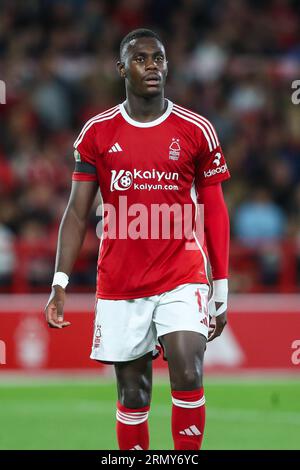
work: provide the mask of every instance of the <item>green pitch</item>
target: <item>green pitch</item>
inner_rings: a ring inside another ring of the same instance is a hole
[[[52,381],[40,379],[8,383],[3,382],[0,386],[0,449],[116,449],[115,428],[115,408],[116,396],[115,387],[112,382],[92,379],[78,380]],[[207,379],[205,389],[207,404],[207,423],[204,440],[203,449],[300,449],[300,381],[285,378],[281,380],[218,380]],[[151,449],[172,449],[170,426],[170,414],[171,410],[169,385],[158,378],[154,383],[154,390],[150,418],[150,437]]]

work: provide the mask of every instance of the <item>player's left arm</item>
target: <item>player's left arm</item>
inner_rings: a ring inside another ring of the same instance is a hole
[[[211,267],[213,283],[213,293],[209,303],[209,315],[215,317],[215,324],[210,332],[208,341],[211,341],[221,334],[227,322],[228,271],[229,249],[229,220],[227,208],[224,199],[221,183],[230,178],[230,174],[216,131],[211,123],[203,117],[198,117],[199,126],[194,127],[196,149],[195,186],[198,202],[204,204],[204,226],[206,246]]]
[[[198,203],[204,204],[204,227],[206,244],[212,273],[213,285],[213,294],[209,302],[209,312],[211,316],[215,317],[215,325],[212,326],[209,336],[208,341],[212,341],[216,337],[220,336],[227,322],[228,274],[230,229],[228,211],[224,200],[221,182],[215,183],[197,188],[198,198]]]

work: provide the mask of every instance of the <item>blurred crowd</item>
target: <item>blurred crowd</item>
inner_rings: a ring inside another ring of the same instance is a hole
[[[238,291],[258,290],[262,287],[271,290],[286,276],[293,276],[292,289],[299,285],[300,222],[300,106],[292,103],[292,82],[300,77],[300,1],[278,0],[92,0],[0,0],[0,79],[6,84],[6,104],[0,104],[0,287],[9,291],[13,285],[47,286],[52,278],[58,224],[67,202],[74,163],[72,146],[78,131],[87,119],[124,99],[124,85],[117,76],[115,63],[118,58],[120,40],[132,29],[140,27],[152,28],[160,34],[165,44],[169,63],[169,73],[166,94],[170,99],[207,117],[216,127],[232,176],[223,186],[230,213],[232,232],[232,289]],[[75,265],[73,284],[94,287],[98,240],[95,234],[96,216],[93,212],[84,254]]]

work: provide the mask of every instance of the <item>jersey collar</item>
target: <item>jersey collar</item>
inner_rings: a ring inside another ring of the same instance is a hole
[[[125,101],[119,105],[120,109],[120,111],[124,119],[130,124],[136,127],[147,128],[156,126],[160,124],[167,119],[167,117],[171,114],[173,106],[173,102],[167,99],[168,104],[165,113],[163,114],[158,118],[152,121],[146,122],[140,122],[135,120],[130,117],[125,109],[124,105]]]

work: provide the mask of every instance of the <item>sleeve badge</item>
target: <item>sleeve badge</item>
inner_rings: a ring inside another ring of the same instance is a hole
[[[81,156],[77,149],[75,149],[74,153],[74,157],[76,162],[81,162]]]

